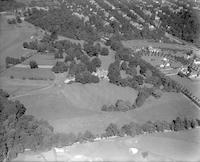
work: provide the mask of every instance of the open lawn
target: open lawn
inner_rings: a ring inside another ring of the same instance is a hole
[[[8,56],[18,58],[21,56],[25,56],[34,51],[22,48],[24,47],[22,46],[24,41],[29,41],[31,36],[37,33],[36,27],[26,22],[22,22],[21,24],[13,25],[8,24],[7,21],[6,15],[0,15],[0,71],[4,70],[5,66],[5,58]]]
[[[27,80],[17,79],[12,79],[5,77],[1,77],[0,80],[0,87],[9,93],[11,97],[20,95],[29,93],[33,91],[36,91],[42,88],[47,87],[52,84],[52,81],[35,80],[31,80],[25,79]]]
[[[32,60],[36,61],[38,65],[55,65],[56,61],[57,61],[54,57],[54,55],[46,54],[37,54],[31,57],[22,63],[25,65],[29,65],[29,62]]]
[[[98,84],[89,84],[83,85],[78,83],[74,83],[69,85],[65,85],[61,87],[57,87],[55,86],[43,91],[37,92],[31,95],[23,96],[16,99],[20,100],[27,108],[27,113],[49,121],[54,127],[56,131],[61,132],[78,132],[88,130],[95,133],[101,133],[111,122],[116,123],[121,126],[126,123],[133,121],[140,123],[142,123],[149,120],[154,121],[159,120],[163,120],[170,121],[174,119],[178,116],[183,116],[191,117],[195,118],[200,116],[199,110],[186,98],[183,95],[174,93],[167,93],[163,95],[161,99],[157,99],[150,97],[142,107],[137,109],[126,112],[102,112],[100,107],[104,104],[113,104],[119,99],[128,100],[133,103],[137,95],[137,91],[130,88],[124,88],[116,86],[106,82],[102,82]]]
[[[38,80],[36,79],[41,80],[53,80],[54,78],[54,74],[51,70],[51,69],[38,68],[34,69],[26,68],[14,67],[14,66],[10,68],[0,74],[0,77],[6,77],[10,78],[12,75],[14,78],[23,79],[33,79]]]
[[[183,78],[179,76],[175,75],[176,76],[170,76],[173,80],[177,81],[184,86],[194,94],[192,95],[194,95],[200,99],[200,79],[198,79],[192,78],[194,79]]]

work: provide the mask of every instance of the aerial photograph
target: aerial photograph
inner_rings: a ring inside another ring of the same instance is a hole
[[[0,162],[116,162],[200,162],[200,0],[0,0]]]

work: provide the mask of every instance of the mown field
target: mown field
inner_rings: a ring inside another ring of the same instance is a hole
[[[37,62],[38,65],[55,65],[56,61],[56,59],[55,59],[53,54],[37,54],[33,56],[28,59],[21,64],[28,65],[29,65],[29,62],[33,60]],[[59,60],[61,60],[60,58]]]
[[[19,100],[27,107],[27,113],[36,116],[40,119],[45,119],[49,121],[54,127],[55,131],[62,132],[75,132],[75,133],[87,130],[89,130],[94,133],[101,133],[107,126],[110,122],[116,123],[121,126],[126,123],[133,121],[140,123],[142,123],[149,120],[154,121],[159,120],[163,120],[170,121],[174,119],[178,116],[184,117],[185,116],[195,118],[200,116],[198,108],[186,98],[180,94],[172,93],[164,94],[161,99],[157,99],[150,97],[141,108],[134,110],[126,112],[102,112],[100,107],[104,104],[113,104],[119,99],[127,100],[133,103],[137,95],[137,91],[130,88],[124,88],[113,85],[105,82],[102,82],[98,84],[90,84],[82,85],[78,83],[73,84],[69,85],[65,85],[62,87],[53,87],[38,93],[17,98]]]
[[[182,78],[179,76],[170,76],[173,80],[177,81],[183,85],[189,90],[197,97],[200,98],[200,79],[196,78],[198,79],[192,78],[194,79]]]
[[[24,68],[18,67],[12,67],[8,69],[0,74],[0,78],[1,77],[13,78],[11,77],[12,75],[14,79],[15,78],[20,79],[24,79],[22,80],[26,79],[39,80],[52,80],[56,77],[54,77],[54,73],[50,70],[52,69],[37,68],[37,69]]]

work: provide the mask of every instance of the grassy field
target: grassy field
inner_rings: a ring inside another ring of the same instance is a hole
[[[29,62],[32,60],[36,61],[38,65],[55,65],[56,61],[56,58],[55,60],[54,55],[46,54],[37,54],[31,57],[22,63],[25,65],[29,65]]]
[[[52,69],[43,69],[39,68],[35,69],[25,68],[16,67],[12,67],[8,69],[0,74],[0,77],[6,77],[10,78],[12,75],[14,78],[21,79],[29,79],[33,78],[33,81],[35,78],[35,80],[39,79],[37,80],[52,80],[54,79],[54,75],[52,71],[50,70]]]
[[[34,91],[42,88],[45,87],[50,86],[48,85],[52,84],[52,81],[34,80],[28,80],[16,79],[12,79],[5,77],[0,77],[0,88],[4,89],[6,91],[11,95],[9,96],[15,96],[24,94],[29,93],[32,91]]]
[[[173,80],[177,81],[183,85],[195,95],[196,97],[200,98],[200,79],[194,79],[196,78],[189,80],[191,79],[186,78],[182,78],[178,76],[170,76]]]
[[[5,15],[0,15],[0,70],[2,71],[5,67],[5,58],[8,56],[14,57],[18,58],[18,57],[26,55],[33,51],[26,49],[24,49],[23,46],[22,47],[24,41],[29,41],[31,36],[38,32],[38,30],[32,25],[26,22],[24,22],[21,24],[15,25],[11,25],[7,23],[7,19]]]
[[[133,121],[141,123],[150,120],[154,121],[159,120],[165,120],[170,121],[174,119],[178,116],[183,116],[191,117],[195,118],[200,116],[199,110],[186,98],[180,94],[171,93],[165,94],[158,100],[150,97],[142,107],[128,112],[114,112],[108,113],[100,111],[102,104],[113,104],[119,99],[128,100],[133,103],[137,95],[136,91],[130,88],[124,88],[113,85],[105,82],[102,82],[98,84],[92,84],[82,85],[77,83],[69,85],[65,85],[62,87],[53,87],[35,94],[25,96],[17,98],[19,100],[27,107],[27,113],[49,121],[54,127],[56,131],[61,132],[78,132],[82,131],[89,130],[95,133],[101,133],[106,127],[110,122],[116,123],[121,126],[126,123]]]

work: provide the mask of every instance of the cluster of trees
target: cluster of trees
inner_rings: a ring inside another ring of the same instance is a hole
[[[6,67],[9,67],[9,65],[15,65],[21,63],[23,60],[24,62],[24,57],[20,58],[16,58],[8,56],[7,56],[5,60],[6,64]]]
[[[15,24],[20,23],[18,24],[22,23],[22,21],[20,17],[21,16],[16,16],[15,18],[11,18],[7,19],[7,23],[10,24]]]
[[[93,75],[88,71],[84,71],[75,75],[75,81],[78,82],[83,83],[81,84],[94,83],[98,83],[99,82],[99,78],[98,77]]]
[[[155,121],[157,122],[148,121],[143,124],[140,124],[133,122],[124,125],[120,128],[115,124],[111,123],[106,129],[104,134],[101,134],[105,137],[116,136],[122,136],[127,135],[132,137],[146,133],[162,132],[167,131],[180,131],[184,130],[193,129],[200,126],[200,120],[198,119],[193,119],[183,118],[177,117],[176,119],[171,122],[163,121]]]
[[[117,100],[115,104],[116,105],[112,105],[112,104],[108,106],[107,105],[103,105],[101,109],[102,111],[111,112],[116,111],[125,112],[130,110],[135,109],[135,105],[132,105],[129,101],[125,101],[120,99],[121,100]]]
[[[69,9],[68,9],[66,5],[63,5],[59,8],[55,8],[51,9],[48,11],[34,10],[30,16],[26,18],[26,22],[27,21],[35,25],[40,27],[45,30],[50,31],[55,31],[55,30],[60,34],[67,37],[80,40],[89,40],[87,39],[96,40],[97,38],[97,34],[90,24],[86,23],[84,23],[84,20],[72,14],[74,13]]]
[[[8,10],[12,10],[26,6],[23,4],[23,3],[15,1],[16,0],[1,0],[0,3],[0,12],[7,11]]]
[[[170,7],[164,6],[161,8],[165,14],[160,13],[159,16],[161,19],[162,23],[161,25],[169,32],[173,35],[178,37],[179,38],[192,43],[196,42],[198,38],[199,29],[200,25],[199,21],[198,16],[192,7],[191,3],[193,2],[191,1],[179,0],[181,1],[172,2],[176,4],[174,8],[175,9],[179,9],[177,8],[182,7],[182,9],[181,9],[175,14],[171,11]],[[170,28],[167,27],[170,26]]]
[[[23,104],[22,104],[18,101],[14,101],[8,100],[8,94],[2,90],[1,89],[0,98],[0,161],[3,161],[5,159],[9,161],[10,160],[16,157],[18,153],[24,152],[25,149],[31,149],[34,151],[47,149],[48,147],[50,148],[51,139],[53,136],[53,127],[51,127],[48,123],[44,121],[40,121],[36,120],[33,116],[29,115],[25,115],[26,109]]]
[[[52,71],[55,73],[61,73],[69,71],[68,70],[68,66],[63,62],[59,61],[58,60],[54,66],[53,65]]]
[[[108,48],[105,47],[101,47],[100,43],[96,43],[94,46],[94,42],[90,41],[86,42],[85,42],[83,46],[84,51],[86,52],[88,56],[93,57],[91,56],[96,56],[100,55],[105,56],[109,55],[109,52]]]
[[[38,65],[36,61],[32,60],[29,62],[29,64],[31,69],[39,68],[38,67]]]
[[[25,42],[23,43],[23,47],[29,49],[33,50],[37,50],[39,52],[44,52],[46,51],[55,52],[56,47],[55,49],[56,44],[55,42],[58,36],[57,37],[57,32],[53,31],[51,34],[45,33],[45,34],[42,39],[43,40],[37,41],[39,40],[34,40],[29,42]],[[59,48],[58,50],[60,50]]]

